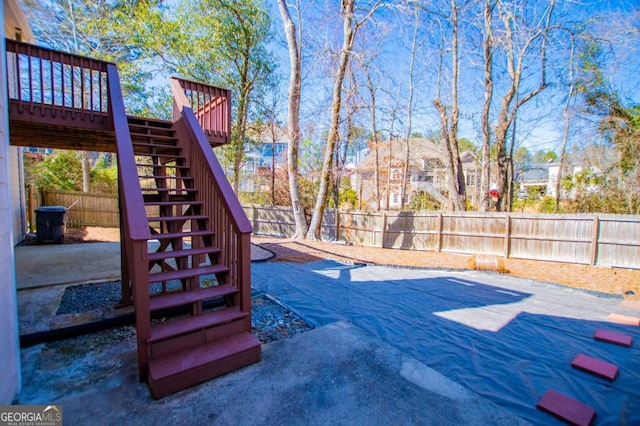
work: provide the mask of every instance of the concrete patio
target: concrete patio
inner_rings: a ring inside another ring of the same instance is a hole
[[[66,424],[86,424],[99,417],[102,424],[178,424],[186,420],[202,424],[525,424],[524,418],[534,423],[561,424],[552,417],[535,409],[535,401],[548,387],[567,392],[562,386],[584,373],[572,371],[564,359],[572,351],[594,349],[589,335],[591,328],[610,327],[630,333],[638,340],[638,328],[608,323],[607,312],[634,314],[631,309],[620,308],[620,300],[497,274],[374,267],[325,261],[302,264],[271,262],[253,264],[252,283],[257,288],[277,298],[318,328],[300,335],[263,345],[263,359],[260,363],[157,401],[151,399],[147,386],[137,381],[135,342],[131,328],[104,332],[103,338],[89,335],[22,349],[23,385],[17,404],[63,404]],[[49,308],[35,314],[46,322],[47,315],[55,315],[56,299],[68,285],[104,279],[90,274],[93,265],[86,263],[81,274],[68,274],[65,283],[48,287],[46,281],[59,282],[54,271],[74,270],[67,262],[78,259],[63,252],[70,246],[45,246],[49,258],[57,257],[58,266],[19,274],[19,301],[29,296],[31,303],[41,303],[44,298]],[[622,404],[624,412],[640,412],[640,399],[633,385],[640,361],[634,348],[595,347],[596,353],[610,353],[621,363],[621,376],[611,389],[598,397],[601,381],[587,378],[585,386],[593,389],[579,395],[579,399],[598,398],[606,405]],[[530,359],[514,351],[512,339],[523,331],[523,327],[567,343],[559,352]],[[96,274],[113,270],[106,258],[119,265],[119,250],[114,246],[78,243],[87,259],[96,259]],[[16,250],[17,265],[32,264],[44,253],[36,247],[21,247]],[[503,370],[497,378],[492,370],[472,370],[495,362],[487,353],[498,354]],[[594,424],[611,419],[600,409]],[[453,346],[468,347],[462,354],[448,345],[453,336]],[[514,390],[505,401],[501,393],[506,386]],[[404,315],[411,315],[412,323],[396,322]],[[438,346],[429,336],[435,336],[447,346]],[[568,318],[559,322],[552,315]],[[544,380],[529,383],[531,377]],[[109,345],[101,344],[105,335]],[[559,376],[549,373],[557,369]]]

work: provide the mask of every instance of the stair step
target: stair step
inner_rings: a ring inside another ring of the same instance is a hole
[[[168,158],[178,160],[185,160],[185,157],[177,155],[169,154],[160,154],[152,153],[140,152],[136,152],[135,155],[138,156],[146,157],[159,158]]]
[[[148,218],[148,222],[162,222],[177,221],[200,220],[208,219],[209,217],[205,215],[186,215],[184,216],[172,216],[150,217]]]
[[[173,126],[173,122],[168,120],[156,119],[150,119],[146,117],[128,116],[128,122],[129,126],[132,126],[146,128],[150,128],[171,129]]]
[[[168,339],[172,337],[190,333],[241,319],[246,317],[248,313],[240,311],[239,306],[234,306],[228,308],[210,312],[206,312],[198,315],[152,325],[148,343],[152,343]]]
[[[149,305],[151,311],[155,311],[196,303],[201,301],[213,299],[237,293],[237,289],[232,284],[225,284],[189,291],[177,291],[151,297],[150,296]],[[189,271],[207,269],[205,268],[195,268],[181,271]]]
[[[145,205],[152,206],[165,206],[180,205],[201,206],[203,203],[199,201],[178,200],[174,201],[164,201],[151,200],[147,201],[144,201]]]
[[[155,151],[160,151],[165,153],[169,152],[179,156],[182,150],[182,148],[173,145],[163,144],[158,144],[136,143],[134,140],[133,145],[134,151],[134,155],[143,156]]]
[[[137,176],[141,179],[161,179],[170,180],[172,179],[186,181],[192,181],[194,177],[184,176],[173,176],[157,175],[159,176],[153,175],[139,175],[141,176]]]
[[[193,193],[198,192],[198,190],[194,188],[160,188],[154,187],[148,188],[144,187],[140,189],[144,192],[176,192]]]
[[[258,339],[250,333],[241,333],[236,335],[192,349],[149,361],[148,366],[149,385],[154,398],[159,398],[197,384],[260,361],[261,355],[261,345]]]
[[[173,258],[182,257],[201,255],[205,255],[218,253],[222,250],[216,247],[203,247],[201,248],[195,248],[178,250],[168,251],[153,252],[148,254],[148,261],[156,261]]]
[[[175,136],[171,135],[159,135],[151,133],[130,132],[132,138],[139,138],[161,140],[168,140],[173,142],[177,142],[178,139]],[[162,129],[162,131],[166,131],[173,132],[173,130],[166,130]],[[138,145],[138,143],[134,142],[134,145]],[[152,144],[150,145],[154,145],[156,144]]]
[[[178,165],[158,164],[150,164],[136,163],[136,166],[141,167],[149,167],[160,168],[160,167],[176,169],[182,169],[187,170],[191,167],[184,165]]]
[[[152,234],[152,239],[164,240],[171,239],[183,238],[187,237],[210,236],[214,234],[212,231],[186,231],[188,232],[166,233]]]

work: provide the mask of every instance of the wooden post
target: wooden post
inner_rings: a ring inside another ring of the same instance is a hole
[[[387,225],[387,216],[386,212],[382,212],[382,223],[381,228],[380,247],[384,248],[385,233]]]
[[[340,225],[340,212],[338,208],[336,208],[335,211],[335,234],[334,234],[336,242],[337,241],[339,241]]]
[[[509,258],[510,250],[510,236],[511,224],[510,215],[506,213],[505,220],[505,230],[504,251],[504,258]]]
[[[255,204],[252,204],[252,223],[253,233],[256,234],[257,230],[257,210]]]
[[[599,237],[600,221],[598,215],[594,215],[593,222],[592,246],[592,250],[590,262],[590,265],[594,266],[597,262],[598,254],[598,243]]]
[[[442,213],[438,213],[438,224],[437,233],[436,250],[437,252],[441,252],[442,245],[442,241],[443,221],[443,217]]]

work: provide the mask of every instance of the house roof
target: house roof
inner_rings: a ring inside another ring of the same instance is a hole
[[[539,164],[534,164],[527,170],[523,172],[517,180],[524,183],[539,182],[548,180],[549,174],[549,165],[545,163],[537,163]]]
[[[442,149],[442,145],[436,144],[432,140],[425,138],[411,138],[408,140],[409,148],[409,169],[424,169],[424,161],[433,160],[444,162],[445,158]],[[404,164],[407,146],[407,142],[404,138],[400,139],[396,138],[389,142],[381,144],[378,151],[379,159],[379,166],[382,168],[399,167]],[[373,171],[375,167],[375,150],[373,148],[355,168],[357,172]],[[465,151],[459,154],[464,168],[467,168],[476,165],[476,156],[470,151]]]

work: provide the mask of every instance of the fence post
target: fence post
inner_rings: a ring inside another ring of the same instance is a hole
[[[385,231],[387,226],[387,216],[386,212],[382,212],[382,221],[381,230],[380,247],[383,248],[384,248]]]
[[[505,231],[504,252],[504,256],[505,258],[509,258],[510,250],[510,239],[511,223],[511,219],[509,214],[507,213],[505,217]]]
[[[594,215],[593,220],[593,226],[592,245],[592,249],[590,265],[594,266],[597,262],[598,252],[598,243],[599,237],[600,221],[598,215]]]
[[[256,215],[257,210],[255,204],[252,204],[252,216],[251,220],[252,224],[253,232],[255,234],[258,232],[257,227],[257,217],[256,219],[257,213]]]
[[[335,241],[339,241],[340,223],[340,212],[338,208],[336,208],[335,211]]]
[[[438,213],[438,218],[437,233],[436,238],[437,236],[436,243],[436,251],[441,253],[442,243],[443,220],[443,216],[442,213]]]

